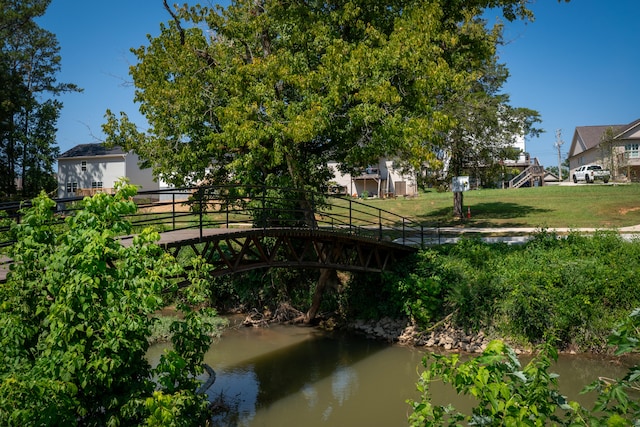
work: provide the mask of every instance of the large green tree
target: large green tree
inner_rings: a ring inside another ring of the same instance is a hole
[[[17,194],[19,181],[22,187],[22,196],[35,196],[42,189],[52,191],[57,185],[53,176],[53,166],[59,152],[55,142],[56,123],[62,104],[54,97],[63,92],[79,90],[75,85],[56,83],[56,75],[60,68],[59,46],[55,35],[39,27],[35,19],[45,13],[51,0],[13,1],[0,1],[0,33],[2,40],[0,47],[0,81],[2,85],[0,92],[0,164],[0,195],[11,196]]]
[[[496,45],[500,42],[501,26],[489,27],[479,18],[488,7],[501,7],[506,20],[533,18],[525,0],[428,1],[406,0],[372,1],[368,0],[314,1],[237,0],[227,8],[185,7],[173,10],[164,2],[172,17],[157,37],[149,37],[149,45],[134,50],[139,62],[131,68],[138,103],[150,126],[144,133],[125,117],[108,112],[104,127],[112,143],[135,149],[161,177],[176,184],[207,178],[216,180],[289,185],[299,188],[322,189],[328,180],[327,160],[338,160],[345,171],[352,171],[383,156],[400,158],[415,167],[440,165],[436,153],[453,145],[451,134],[463,120],[490,118],[485,127],[504,124],[494,115],[513,111],[508,108],[487,107],[485,115],[471,113],[467,103],[474,94],[482,93],[483,102],[504,105],[507,100],[495,96],[496,87],[504,81],[504,71],[496,78]]]
[[[110,143],[135,150],[161,179],[177,185],[208,179],[216,183],[233,182],[256,185],[274,185],[323,191],[330,179],[329,160],[337,160],[343,172],[354,172],[361,167],[378,161],[381,157],[396,158],[415,170],[444,167],[437,154],[445,152],[456,161],[469,154],[485,134],[501,135],[516,121],[516,113],[497,92],[506,78],[506,70],[497,64],[496,47],[501,41],[502,25],[490,26],[480,18],[487,8],[500,8],[506,20],[533,19],[526,0],[331,0],[236,0],[227,8],[188,7],[172,8],[164,2],[170,18],[157,37],[149,37],[149,44],[133,50],[139,61],[130,70],[136,89],[135,99],[151,127],[141,132],[127,117],[108,111],[104,129]],[[307,225],[314,225],[311,201],[301,192],[290,197],[306,213]],[[331,273],[323,270],[317,290],[320,294]],[[320,300],[317,293],[307,318],[312,318]]]

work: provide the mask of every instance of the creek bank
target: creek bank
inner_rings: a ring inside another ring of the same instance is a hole
[[[467,333],[463,329],[452,326],[448,319],[443,320],[428,330],[422,330],[413,322],[406,318],[395,319],[387,317],[377,320],[356,320],[343,325],[332,317],[324,317],[320,316],[318,327],[328,330],[338,329],[345,329],[365,336],[371,339],[382,340],[407,346],[438,348],[448,351],[458,351],[470,353],[482,353],[491,340],[482,330],[475,333]],[[287,304],[281,306],[273,312],[269,311],[261,312],[255,309],[246,314],[242,324],[248,327],[267,327],[271,324],[297,324],[302,323],[303,313]],[[517,354],[529,353],[529,351],[512,346]]]
[[[523,346],[510,340],[482,330],[470,333],[461,328],[453,326],[448,317],[443,319],[426,330],[419,327],[412,321],[406,318],[391,318],[387,317],[377,320],[364,320],[360,319],[345,323],[333,315],[319,315],[315,326],[325,330],[336,330],[340,329],[363,335],[370,339],[381,340],[406,346],[421,347],[478,354],[482,353],[493,339],[500,339],[510,346],[519,355],[533,354],[536,350],[530,346]],[[302,324],[304,319],[304,313],[286,304],[273,311],[267,310],[260,312],[255,309],[249,312],[236,311],[236,315],[242,318],[235,326],[242,325],[246,327],[268,327],[272,324]],[[571,346],[558,352],[567,355],[586,354],[613,355],[611,349],[584,351],[578,350],[576,346]]]
[[[421,329],[408,319],[393,319],[385,317],[379,320],[366,321],[362,320],[357,320],[348,324],[347,329],[364,335],[370,338],[383,340],[409,346],[441,348],[448,351],[459,351],[471,353],[480,353],[485,350],[490,340],[482,330],[476,333],[468,333],[461,329],[453,327],[450,323],[445,322],[427,331]],[[523,351],[517,349],[517,354]]]

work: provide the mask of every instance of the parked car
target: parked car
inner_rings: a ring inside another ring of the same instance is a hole
[[[576,183],[579,181],[584,181],[587,183],[593,182],[597,180],[600,180],[607,184],[610,179],[611,175],[609,170],[603,169],[600,165],[594,164],[587,164],[589,165],[584,165],[575,170],[572,178],[574,183]]]

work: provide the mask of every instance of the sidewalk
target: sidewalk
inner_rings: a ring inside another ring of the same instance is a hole
[[[542,228],[516,227],[438,227],[439,235],[431,235],[425,239],[425,245],[454,244],[464,237],[477,236],[479,235],[481,240],[488,243],[522,244],[532,239],[533,235],[541,231]],[[576,232],[590,234],[600,230],[614,230],[620,233],[623,238],[628,241],[640,239],[640,225],[635,225],[616,229],[598,228],[544,228],[546,232],[565,235],[571,232]],[[418,246],[422,243],[420,237],[410,237],[406,239],[395,239],[396,243]]]

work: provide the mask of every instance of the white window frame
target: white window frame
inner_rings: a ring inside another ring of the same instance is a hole
[[[66,185],[67,193],[70,194],[75,194],[77,191],[78,187],[78,183],[76,182],[67,182]]]
[[[630,159],[635,159],[640,158],[640,144],[638,143],[630,143],[625,145],[625,158]]]

